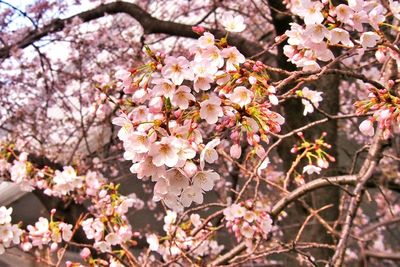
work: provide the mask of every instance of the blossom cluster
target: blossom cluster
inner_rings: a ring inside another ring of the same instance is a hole
[[[87,208],[89,212],[89,217],[82,221],[78,221],[76,227],[81,226],[88,240],[93,240],[93,248],[103,253],[112,252],[112,246],[123,245],[134,245],[135,243],[132,239],[135,234],[126,216],[130,208],[143,206],[143,202],[137,198],[135,194],[124,196],[119,193],[119,186],[108,182],[97,172],[89,171],[84,175],[78,175],[76,169],[70,166],[65,166],[62,171],[52,169],[48,167],[36,168],[34,164],[28,160],[28,154],[23,152],[17,156],[10,146],[5,145],[0,157],[0,171],[2,176],[9,177],[9,180],[19,185],[25,190],[29,184],[30,190],[35,189],[42,190],[45,194],[67,200],[72,200],[78,203],[89,202]],[[54,220],[55,209],[51,211],[50,220],[41,216],[34,225],[28,225],[26,231],[21,230],[18,225],[10,225],[12,208],[7,210],[3,206],[0,210],[0,224],[4,222],[3,236],[0,240],[3,250],[13,244],[20,244],[22,250],[29,251],[34,248],[41,249],[47,245],[54,252],[58,250],[61,242],[67,242],[71,240],[73,233],[73,225]],[[92,262],[99,262],[103,260],[89,257]],[[15,159],[10,163],[10,156]],[[119,262],[114,259],[114,266]]]
[[[24,251],[29,251],[35,247],[41,250],[44,246],[48,246],[52,251],[56,251],[60,243],[64,241],[67,242],[71,240],[73,233],[71,224],[53,220],[53,216],[56,210],[52,210],[50,221],[46,218],[40,217],[33,227],[32,225],[27,225],[27,230],[23,230],[19,224],[11,224],[12,219],[11,216],[13,209],[2,206],[0,209],[0,254],[4,253],[6,248],[13,246],[19,246]]]
[[[9,177],[9,180],[19,186],[21,190],[30,192],[29,191],[36,189],[42,190],[46,195],[61,198],[70,198],[79,203],[96,196],[103,186],[106,185],[106,180],[100,173],[89,170],[85,175],[78,175],[76,169],[71,166],[64,166],[62,171],[53,169],[47,166],[40,168],[35,167],[28,159],[28,155],[25,151],[17,155],[10,144],[3,144],[0,153],[0,173],[4,177]],[[14,158],[11,164],[9,161]]]
[[[133,236],[132,228],[126,216],[129,209],[134,206],[136,199],[134,196],[130,197],[123,196],[118,193],[118,186],[115,186],[111,183],[105,188],[101,190],[96,198],[92,201],[92,205],[89,209],[94,217],[89,218],[84,220],[81,225],[88,239],[94,241],[94,248],[102,252],[103,253],[112,251],[112,246],[115,246],[125,244],[129,244]]]
[[[300,92],[300,90],[296,92],[298,96],[302,97],[302,103],[305,107],[303,114],[305,116],[309,113],[313,113],[314,111],[314,107],[317,108],[319,107],[319,103],[323,100],[322,96],[322,92],[315,91],[311,90],[307,87],[304,87]]]
[[[12,220],[11,215],[13,211],[12,207],[8,208],[1,206],[0,209],[0,255],[4,253],[6,248],[8,248],[14,245],[19,245],[20,243],[20,239],[23,231],[20,228],[18,224],[12,224]]]
[[[39,218],[35,225],[27,225],[27,233],[24,237],[23,244],[22,242],[21,246],[24,251],[28,251],[35,247],[41,249],[45,246],[49,246],[53,252],[58,249],[58,245],[63,241],[67,242],[70,241],[73,235],[73,225],[53,220],[53,215],[57,212],[53,209],[51,213],[50,222],[47,218],[41,217]]]
[[[380,90],[375,88],[371,88],[370,91],[369,98],[365,100],[358,101],[354,104],[357,108],[357,114],[365,114],[370,111],[372,111],[373,115],[367,119],[361,122],[359,126],[360,131],[365,135],[369,136],[373,136],[375,132],[374,127],[374,122],[378,122],[378,127],[382,129],[384,138],[388,138],[393,130],[393,124],[398,125],[400,121],[400,99],[388,90],[384,89]]]
[[[226,223],[226,227],[231,230],[234,234],[238,241],[244,240],[247,247],[252,247],[254,240],[267,239],[268,235],[272,230],[273,226],[273,222],[271,218],[265,209],[260,207],[255,203],[249,200],[249,201],[242,202],[237,204],[233,204],[225,209],[223,212]]]
[[[376,1],[353,0],[334,6],[331,1],[318,1],[304,0],[300,1],[286,0],[287,6],[293,14],[297,15],[304,20],[304,25],[293,22],[290,29],[285,34],[288,44],[284,46],[284,52],[291,62],[304,70],[316,70],[320,69],[320,65],[318,61],[326,62],[335,58],[333,53],[330,48],[336,46],[347,48],[356,47],[366,49],[376,46],[381,40],[380,31],[379,27],[384,23],[388,15],[392,14],[399,19],[399,3],[396,1],[390,1],[390,10],[388,10],[382,5]],[[367,27],[371,31],[364,31]],[[360,37],[355,39],[357,35]]]
[[[302,168],[304,170],[301,172],[310,175],[314,173],[320,174],[321,170],[329,167],[329,161],[334,162],[335,158],[327,153],[325,150],[331,148],[331,145],[325,142],[324,137],[328,134],[324,131],[321,136],[313,142],[306,140],[302,132],[300,132],[296,134],[298,135],[302,141],[300,145],[296,145],[291,149],[291,153],[297,154],[297,157],[293,164],[299,164],[302,159],[307,158],[308,164]]]
[[[167,261],[184,254],[192,257],[195,259],[200,259],[208,256],[213,257],[219,254],[222,250],[223,246],[218,244],[213,235],[211,223],[208,223],[206,227],[202,227],[194,236],[192,232],[201,227],[203,223],[203,221],[198,214],[191,214],[189,220],[185,221],[178,225],[176,225],[177,221],[177,213],[173,211],[168,210],[166,215],[164,218],[164,224],[163,228],[166,233],[166,237],[158,238],[156,234],[147,235],[147,241],[151,250],[155,251],[161,255],[165,261]]]
[[[268,134],[281,131],[280,125],[284,123],[284,118],[279,114],[271,110],[271,106],[279,104],[275,89],[269,82],[269,77],[263,63],[246,60],[236,47],[228,45],[226,37],[218,40],[213,34],[196,29],[202,34],[191,51],[191,58],[167,56],[159,52],[155,53],[147,47],[147,52],[152,60],[147,64],[129,71],[121,70],[115,74],[123,91],[130,96],[123,105],[123,110],[113,123],[122,127],[117,134],[122,141],[125,150],[124,158],[133,162],[131,172],[137,174],[138,179],[149,178],[156,183],[154,189],[154,200],[164,202],[168,208],[179,211],[193,203],[202,204],[204,192],[213,190],[215,181],[221,177],[207,164],[214,164],[218,159],[217,147],[220,143],[220,136],[230,135],[233,143],[230,153],[235,159],[241,156],[240,141],[245,137],[248,144],[258,151],[263,151],[260,141],[268,142]],[[241,18],[227,16],[225,28],[231,31],[240,31],[244,29]],[[204,129],[211,126],[214,130],[212,138],[203,138],[210,135]],[[262,153],[256,153],[262,158]]]

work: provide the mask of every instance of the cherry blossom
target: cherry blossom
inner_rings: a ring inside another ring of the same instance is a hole
[[[245,62],[245,58],[239,51],[236,47],[228,47],[230,48],[225,48],[221,51],[221,55],[225,58],[227,58],[226,65],[226,70],[229,71],[235,71],[236,69],[235,65],[238,65]]]
[[[335,28],[330,31],[329,41],[330,39],[331,44],[336,44],[340,43],[347,46],[352,47],[354,46],[353,42],[350,40],[350,36],[348,32],[346,30],[339,28]]]
[[[206,120],[208,124],[215,124],[218,120],[218,118],[223,116],[223,111],[221,106],[221,102],[220,98],[213,95],[208,99],[200,103],[200,116],[202,119]]]
[[[152,234],[147,236],[146,240],[149,245],[149,249],[153,251],[157,251],[159,247],[159,240],[157,236],[158,235]]]
[[[214,46],[214,44],[215,40],[214,35],[209,32],[204,32],[202,36],[198,38],[198,44],[200,48],[205,49]]]
[[[198,204],[202,204],[203,202],[203,195],[200,188],[196,186],[190,186],[183,190],[180,201],[181,201],[183,206],[185,207],[189,207],[190,206],[192,202],[196,202]]]
[[[155,85],[153,88],[153,92],[154,92],[156,96],[164,96],[170,98],[172,98],[174,94],[175,90],[175,86],[169,79],[161,78],[157,78],[152,81]]]
[[[211,171],[201,171],[196,174],[195,174],[193,178],[192,177],[193,185],[196,187],[198,187],[205,191],[209,191],[213,189],[215,181],[216,181],[220,179],[220,175],[218,173]]]
[[[5,206],[1,206],[0,209],[0,255],[4,254],[6,249],[16,245],[19,245],[20,243],[23,232],[17,224],[11,224],[12,219],[11,218],[11,217],[13,210],[10,206],[10,208],[6,208]]]
[[[316,24],[321,23],[324,19],[323,15],[322,15],[321,11],[323,7],[323,4],[318,1],[313,1],[308,0],[304,1],[301,1],[301,5],[297,11],[298,14],[304,18],[304,21],[306,25]]]
[[[233,16],[231,13],[226,13],[223,15],[222,24],[227,31],[230,32],[242,32],[244,29],[245,31],[246,26],[244,23],[244,18],[240,15]]]
[[[322,100],[321,92],[314,91],[309,89],[308,87],[304,87],[301,92],[301,95],[307,99],[302,99],[302,102],[305,107],[303,114],[304,116],[308,114],[306,113],[312,113],[314,110],[314,105],[317,109],[319,105],[319,104]]]
[[[249,90],[246,88],[242,86],[241,86],[234,88],[233,92],[229,97],[232,102],[237,104],[241,107],[243,107],[251,103],[253,95],[253,93]]]
[[[218,154],[214,147],[218,146],[220,143],[220,139],[217,138],[207,143],[203,150],[201,151],[200,156],[200,167],[203,171],[205,164],[205,162],[210,163],[211,163],[215,162],[218,158]]]
[[[171,137],[162,137],[161,141],[153,143],[150,148],[149,151],[149,155],[152,156],[152,162],[155,166],[159,167],[163,165],[165,165],[169,167],[173,167],[177,164],[179,159],[177,154],[178,152],[177,141],[175,138]]]
[[[306,165],[308,166],[304,166],[303,169],[303,173],[306,173],[310,175],[314,173],[315,173],[319,174],[321,170],[321,168],[313,165]]]
[[[339,4],[341,5],[336,6],[335,11],[336,9],[337,20],[345,23],[352,19],[354,12],[350,7],[344,4]]]
[[[368,120],[364,120],[359,126],[359,130],[365,135],[369,136],[373,136],[375,131],[374,132],[373,122],[372,124],[371,120],[367,119]]]
[[[363,48],[365,48],[374,47],[380,39],[379,35],[374,32],[365,32],[361,35],[360,40],[360,42]]]
[[[176,85],[181,85],[183,81],[183,80],[187,79],[188,80],[193,80],[193,73],[190,67],[189,61],[185,58],[186,57],[181,56],[177,58],[171,56],[165,59],[165,61],[166,65],[163,67],[162,72],[163,76],[172,80],[172,82]]]
[[[236,144],[232,145],[230,149],[230,153],[231,157],[236,159],[240,158],[241,154],[242,154],[242,150],[240,145],[239,144]]]
[[[13,209],[11,207],[7,209],[7,208],[3,206],[1,207],[0,208],[0,224],[4,224],[11,223],[11,215],[13,211]]]
[[[189,87],[182,85],[184,86],[180,86],[175,92],[171,100],[171,103],[176,106],[177,106],[181,109],[187,109],[189,105],[189,101],[194,101],[195,99],[195,97],[190,93],[191,89]]]

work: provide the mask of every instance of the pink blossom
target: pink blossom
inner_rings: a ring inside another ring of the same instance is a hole
[[[153,234],[147,236],[146,240],[149,245],[149,249],[152,251],[157,251],[159,247],[159,241],[157,235]]]
[[[365,135],[369,136],[373,136],[375,132],[374,129],[373,124],[371,120],[367,119],[362,122],[361,123],[359,126],[359,130]]]
[[[240,53],[236,47],[228,47],[230,48],[225,48],[221,51],[221,55],[225,58],[227,59],[226,64],[226,70],[229,71],[235,71],[236,69],[235,65],[238,65],[245,62],[245,57]]]
[[[337,20],[345,23],[351,19],[354,13],[354,12],[349,6],[344,4],[341,4],[337,6],[336,9]]]
[[[329,42],[330,40],[331,44],[336,44],[341,43],[344,45],[351,47],[355,46],[354,45],[350,39],[350,36],[348,32],[347,31],[340,28],[336,28],[330,31],[330,33]]]
[[[82,249],[80,253],[81,258],[85,260],[86,259],[91,255],[90,249],[85,247],[85,248]]]
[[[191,90],[188,86],[182,85],[176,90],[171,100],[171,102],[174,106],[178,106],[181,109],[187,109],[189,105],[189,101],[195,101],[195,97],[190,93],[192,91]]]
[[[303,167],[303,173],[306,173],[310,175],[314,173],[315,173],[319,174],[321,170],[321,168],[313,165],[307,165]]]
[[[205,191],[209,191],[213,189],[215,181],[220,179],[220,177],[218,173],[211,171],[199,171],[192,179],[194,187],[195,186],[200,188]]]
[[[223,16],[222,20],[222,24],[227,31],[232,32],[242,32],[244,29],[245,31],[246,26],[244,23],[244,18],[240,15],[233,16],[233,15],[229,13],[225,13]]]
[[[199,47],[203,49],[205,49],[214,45],[214,35],[208,32],[205,32],[198,40]]]
[[[177,85],[181,85],[184,79],[185,80],[193,80],[193,73],[190,67],[189,61],[184,57],[183,56],[175,57],[170,56],[165,59],[165,64],[166,64],[162,69],[162,75],[167,78],[171,79],[174,84]]]
[[[243,107],[251,103],[253,96],[253,95],[252,91],[249,90],[243,86],[239,86],[234,89],[233,92],[229,97],[232,102],[237,104],[241,107]]]
[[[153,143],[150,147],[149,154],[151,157],[152,155],[152,161],[155,166],[159,167],[163,165],[165,165],[169,167],[174,167],[178,162],[179,158],[177,152],[178,152],[178,148],[176,146],[176,139],[169,137],[162,137],[161,141]]]
[[[361,35],[360,42],[363,48],[367,48],[376,46],[377,42],[380,40],[380,36],[374,32],[365,32]]]
[[[305,1],[301,1],[301,5],[299,7],[298,14],[304,18],[304,21],[306,25],[317,24],[321,23],[324,19],[323,15],[322,15],[321,11],[323,7],[323,4],[318,1],[317,1],[303,0]]]
[[[233,144],[230,149],[230,154],[232,158],[236,159],[240,158],[242,151],[241,146],[238,144]]]
[[[200,167],[202,171],[204,168],[205,162],[210,163],[214,163],[218,158],[218,154],[216,150],[214,148],[220,143],[220,139],[216,138],[217,139],[214,139],[208,143],[207,144],[201,152],[200,155]]]
[[[184,207],[188,207],[190,206],[192,202],[196,202],[198,204],[202,204],[203,202],[203,196],[201,188],[194,186],[190,186],[183,190],[180,200],[182,204]]]
[[[208,124],[215,124],[218,120],[218,118],[223,116],[223,111],[221,107],[221,102],[220,98],[214,95],[212,95],[209,99],[204,101],[200,103],[200,116],[201,118],[206,120]]]

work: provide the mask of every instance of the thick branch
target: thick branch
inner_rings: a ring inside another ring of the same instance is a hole
[[[342,266],[347,245],[347,241],[359,206],[360,205],[365,186],[367,182],[371,177],[374,171],[377,164],[378,158],[381,148],[381,132],[382,131],[378,130],[373,141],[366,160],[365,160],[361,169],[358,176],[357,183],[350,201],[349,207],[346,214],[346,217],[340,239],[337,245],[335,253],[333,256],[331,261],[327,266],[333,266],[338,267]]]
[[[400,261],[400,253],[381,252],[376,251],[366,250],[365,253],[366,256],[376,258],[390,260],[396,261]]]
[[[291,192],[286,196],[276,203],[271,210],[271,216],[274,217],[278,216],[280,212],[284,210],[289,204],[298,199],[306,194],[315,190],[321,188],[328,186],[337,185],[351,185],[355,183],[357,179],[357,175],[346,175],[342,176],[330,177],[325,177],[314,180],[307,183],[297,188]]]
[[[102,17],[108,14],[124,13],[129,15],[141,24],[145,34],[155,34],[159,33],[182,37],[195,38],[199,36],[192,31],[192,26],[190,25],[161,20],[155,18],[135,4],[127,2],[119,1],[106,4],[103,4],[95,8],[75,15],[65,19],[55,19],[45,26],[39,29],[31,30],[26,36],[16,43],[4,48],[0,49],[0,58],[9,58],[11,48],[16,47],[21,49],[25,48],[44,37],[52,33],[58,32],[64,29],[65,26],[72,22],[73,19],[78,18],[85,22],[91,21]],[[248,40],[237,35],[231,35],[229,39],[229,43],[238,47],[241,52],[247,56],[251,56],[263,50],[263,47],[256,43]],[[223,37],[225,32],[218,30],[209,30],[218,37]]]

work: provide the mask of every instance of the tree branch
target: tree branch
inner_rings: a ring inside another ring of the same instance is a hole
[[[35,29],[31,31],[19,41],[7,47],[0,49],[0,58],[4,59],[10,57],[10,50],[15,47],[22,49],[31,45],[35,42],[48,35],[62,30],[75,19],[78,18],[84,22],[88,22],[100,18],[109,14],[113,14],[124,13],[129,15],[137,21],[142,27],[145,34],[165,34],[190,38],[196,38],[199,36],[192,31],[192,26],[185,24],[168,21],[160,20],[152,16],[135,4],[121,1],[103,4],[95,8],[75,15],[65,19],[56,19],[52,21],[45,26],[39,29]],[[236,34],[232,34],[229,39],[229,43],[236,46],[244,55],[249,56],[253,55],[263,50],[263,47],[258,44]],[[224,31],[214,29],[209,31],[219,38],[223,37],[225,35]]]

